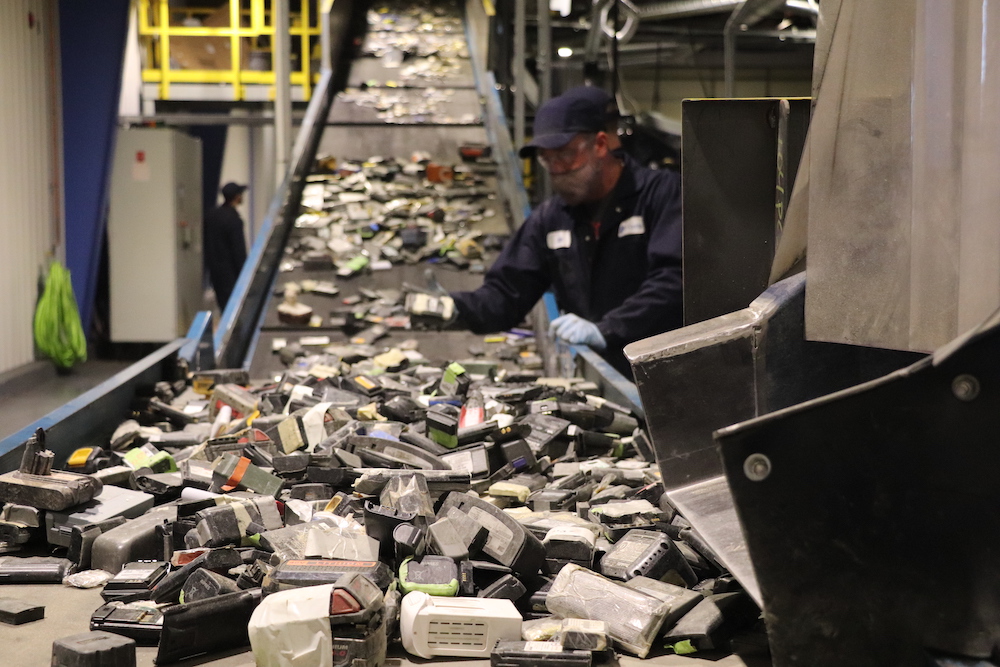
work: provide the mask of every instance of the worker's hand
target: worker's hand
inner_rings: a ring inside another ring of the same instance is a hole
[[[602,351],[607,347],[606,342],[597,325],[574,314],[565,314],[552,321],[550,325],[550,333],[570,344],[584,344],[598,351]]]

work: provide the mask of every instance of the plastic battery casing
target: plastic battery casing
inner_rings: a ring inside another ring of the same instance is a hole
[[[460,448],[438,457],[443,461],[453,470],[469,473],[474,476],[486,475],[490,472],[489,455],[487,448],[483,444],[478,444]]]
[[[461,493],[448,494],[437,516],[448,516],[448,511],[452,508],[456,508],[469,516],[489,531],[489,536],[482,550],[488,556],[509,567],[516,573],[529,576],[537,573],[543,565],[545,557],[545,550],[540,541],[512,517],[496,507],[480,499]]]
[[[87,502],[99,493],[103,487],[102,482],[92,476],[62,471],[53,471],[49,474],[43,475],[30,474],[17,470],[0,475],[0,501],[33,506],[47,511],[62,511],[70,507]]]
[[[168,506],[156,508],[117,527],[103,533],[94,540],[91,550],[91,568],[117,573],[126,563],[141,560],[155,560],[163,557],[163,541],[161,535],[157,534],[156,527],[166,521],[171,522],[176,519],[176,507]]]
[[[517,600],[524,596],[527,590],[523,583],[516,577],[512,574],[507,574],[502,576],[492,584],[480,591],[478,596],[484,598]]]
[[[629,530],[605,555],[601,562],[601,572],[606,576],[616,579],[627,580],[637,576],[646,576],[653,579],[663,579],[674,583],[690,585],[698,582],[686,560],[674,544],[669,535],[655,531],[639,530]]]
[[[589,667],[592,663],[592,655],[591,651],[575,650],[566,650],[557,642],[531,641],[500,641],[490,655],[490,667],[533,667],[538,664],[553,667]]]
[[[192,573],[184,583],[179,599],[182,604],[194,602],[240,591],[235,580],[207,569],[201,568]]]
[[[266,594],[298,587],[334,583],[344,574],[357,573],[366,576],[384,591],[393,581],[393,573],[386,564],[376,561],[359,561],[312,559],[308,560],[288,560],[277,566],[266,579],[264,589]]]
[[[426,555],[419,561],[408,559],[401,564],[399,572],[399,582],[401,590],[407,593],[419,591],[438,596],[453,596],[457,594],[459,587],[459,579],[458,566],[454,560],[445,556]]]
[[[625,582],[625,586],[635,589],[664,601],[670,605],[670,609],[664,621],[664,627],[669,628],[704,599],[703,595],[699,592],[661,581],[639,576]]]
[[[49,583],[60,584],[65,576],[71,573],[74,564],[66,558],[42,557],[0,557],[0,584],[40,584]]]
[[[186,604],[178,604],[163,609],[163,627],[155,660],[157,665],[170,663],[207,652],[249,645],[247,627],[251,616],[261,599],[261,589],[251,589],[242,592],[229,594]]]
[[[28,604],[19,600],[6,598],[7,599],[0,599],[0,622],[10,625],[19,625],[44,618],[44,606]]]
[[[88,502],[61,512],[47,512],[45,518],[47,539],[50,544],[66,547],[70,546],[73,526],[99,523],[120,516],[130,519],[140,516],[153,507],[154,495],[114,486],[105,486],[100,493]]]
[[[51,667],[87,667],[98,664],[102,667],[134,667],[136,663],[136,641],[117,634],[101,631],[92,631],[58,639],[53,641]]]
[[[481,598],[453,598],[433,597],[421,592],[414,592],[406,595],[401,602],[400,631],[404,648],[409,653],[425,658],[440,656],[473,657],[487,657],[498,641],[504,640],[515,641],[520,639],[522,618],[511,601]]]
[[[101,594],[104,601],[146,599],[152,589],[168,572],[168,564],[164,561],[146,561],[126,564],[105,586]]]
[[[90,621],[90,630],[105,631],[133,639],[140,645],[154,646],[158,643],[162,627],[162,612],[154,607],[139,606],[125,603],[121,601],[110,601],[93,612]]]
[[[455,524],[447,517],[443,517],[429,526],[428,530],[430,542],[436,553],[456,561],[460,561],[469,557],[468,545],[462,539]]]

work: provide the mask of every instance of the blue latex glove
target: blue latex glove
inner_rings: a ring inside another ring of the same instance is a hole
[[[583,344],[601,352],[607,347],[606,342],[597,325],[574,314],[565,314],[552,321],[550,325],[550,333],[570,344],[578,345]]]

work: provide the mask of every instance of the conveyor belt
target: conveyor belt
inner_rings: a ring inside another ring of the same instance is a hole
[[[410,58],[391,66],[390,57],[367,55],[403,34],[404,25],[380,25],[375,27],[395,27],[394,33],[373,29],[365,39],[364,54],[349,64],[348,87],[335,96],[316,150],[318,156],[331,156],[338,160],[366,160],[372,156],[395,157],[406,161],[415,152],[427,153],[431,159],[448,165],[460,162],[458,147],[464,144],[488,144],[488,136],[483,124],[485,113],[475,86],[475,78],[463,32],[455,28],[462,24],[456,11],[454,23],[432,32],[425,23],[420,31],[406,35],[445,49],[447,54]],[[283,300],[282,285],[307,279],[335,282],[340,291],[335,297],[303,292],[298,299],[327,321],[332,312],[345,310],[342,299],[357,294],[359,289],[398,289],[404,284],[425,285],[425,271],[432,267],[441,285],[448,290],[469,290],[481,284],[482,276],[445,265],[422,262],[418,264],[395,264],[391,270],[371,271],[345,280],[337,277],[334,269],[322,270],[282,267],[275,276],[260,324],[260,333],[248,359],[252,378],[279,374],[284,366],[274,351],[276,341],[294,342],[305,336],[327,336],[332,344],[347,343],[348,336],[338,328],[291,326],[280,322],[277,309]],[[468,348],[481,342],[481,337],[465,332],[429,332],[391,329],[389,335],[376,343],[385,348],[409,339],[417,339],[421,353],[438,362],[469,356]],[[503,202],[494,194],[483,219],[468,224],[468,228],[488,234],[508,235],[510,227]],[[474,170],[487,191],[499,193],[495,165],[475,165]],[[298,233],[292,232],[282,260],[289,258]],[[465,57],[453,57],[449,53],[460,53]]]

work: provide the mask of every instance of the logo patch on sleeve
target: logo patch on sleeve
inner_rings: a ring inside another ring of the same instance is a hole
[[[554,250],[567,248],[571,247],[572,241],[572,234],[570,230],[556,230],[548,233],[546,239],[548,248]]]
[[[633,216],[621,222],[618,229],[618,237],[620,238],[633,235],[640,235],[645,233],[645,228],[643,220],[641,216]]]

